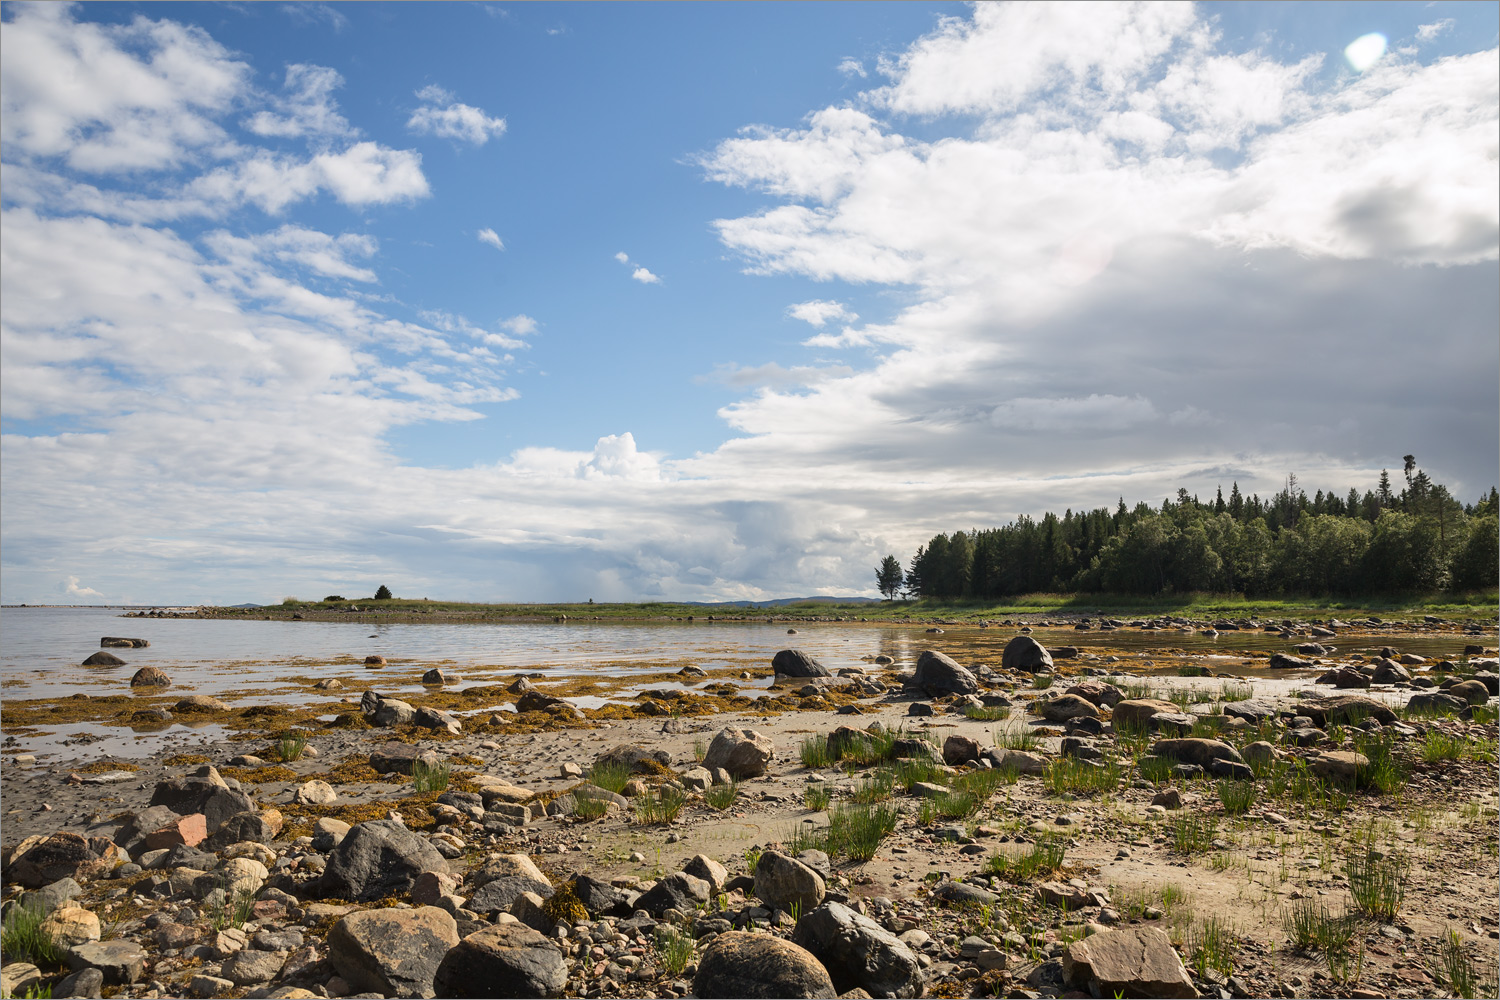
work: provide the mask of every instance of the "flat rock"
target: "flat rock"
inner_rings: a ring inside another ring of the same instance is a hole
[[[1338,784],[1352,786],[1357,780],[1363,769],[1369,766],[1369,759],[1358,752],[1338,751],[1328,751],[1311,761],[1308,768],[1315,776]]]
[[[1128,699],[1117,702],[1112,711],[1112,720],[1117,728],[1122,725],[1144,728],[1148,726],[1153,715],[1164,712],[1175,713],[1178,709],[1174,703],[1158,699]]]
[[[433,750],[403,743],[388,743],[372,748],[369,757],[370,767],[378,773],[398,773],[408,775],[412,774],[415,764],[420,761],[425,768],[437,768],[441,763],[441,757]]]
[[[64,878],[82,882],[96,876],[112,866],[112,862],[101,857],[92,849],[88,840],[76,833],[61,830],[31,847],[6,867],[6,879],[29,889],[38,889]]]
[[[1222,741],[1200,738],[1159,739],[1151,748],[1151,754],[1206,768],[1212,760],[1222,759],[1244,764],[1243,759],[1237,750]]]
[[[124,939],[114,939],[107,941],[91,941],[78,946],[68,951],[68,961],[71,969],[75,972],[87,967],[97,969],[103,976],[104,983],[112,985],[123,985],[137,982],[143,971],[146,954],[138,944]]]
[[[1353,723],[1372,716],[1383,725],[1391,725],[1397,721],[1394,712],[1382,702],[1360,695],[1332,695],[1323,698],[1304,700],[1295,706],[1297,713],[1311,719],[1316,727],[1323,728],[1335,723]]]
[[[1063,954],[1063,976],[1066,984],[1086,989],[1099,997],[1192,998],[1199,995],[1166,934],[1154,927],[1133,927],[1123,929],[1102,931],[1070,944]]]

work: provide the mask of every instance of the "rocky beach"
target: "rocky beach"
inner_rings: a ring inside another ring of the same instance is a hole
[[[467,687],[455,666],[372,656],[325,677],[299,663],[299,696],[226,698],[173,691],[170,673],[146,663],[132,673],[130,693],[8,699],[3,709],[4,989],[9,996],[383,997],[1456,996],[1494,988],[1497,940],[1496,657],[1493,625],[1445,621],[1116,619],[1076,616],[914,626],[910,657],[854,648],[832,668],[803,650],[795,627],[775,656],[724,666],[672,663],[621,684],[534,672]],[[62,723],[96,731],[58,755],[27,746]],[[107,734],[158,732],[160,746],[121,756]],[[1208,631],[1220,636],[1212,657],[1173,644]],[[95,655],[106,661],[131,638],[116,634]],[[1439,643],[1451,657],[1409,653]]]

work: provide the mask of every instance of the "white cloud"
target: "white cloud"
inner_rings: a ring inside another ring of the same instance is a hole
[[[331,5],[323,3],[296,3],[283,5],[280,9],[294,20],[304,24],[327,23],[337,34],[348,26],[348,19]]]
[[[68,597],[97,597],[102,598],[103,594],[92,588],[79,586],[79,577],[75,575],[70,575],[63,581],[62,590]]]
[[[1345,59],[1356,72],[1362,73],[1374,66],[1387,53],[1388,40],[1383,34],[1375,32],[1362,35],[1344,48]]]
[[[533,318],[523,313],[500,321],[500,326],[519,337],[534,334],[538,329],[540,324]]]
[[[476,234],[479,241],[493,247],[498,250],[504,251],[505,247],[501,239],[494,229],[490,228],[482,228]]]
[[[333,137],[354,135],[356,131],[340,113],[332,93],[344,84],[342,76],[331,68],[305,64],[290,64],[286,70],[284,89],[288,95],[274,101],[277,110],[260,110],[244,121],[244,127],[257,135],[277,137]]]
[[[408,129],[417,133],[468,142],[477,146],[484,145],[492,136],[497,138],[505,133],[507,127],[505,119],[490,117],[479,108],[457,102],[451,93],[436,85],[430,85],[417,91],[416,95],[423,103],[411,116],[407,123]]]
[[[1421,25],[1417,29],[1417,38],[1424,43],[1432,41],[1441,35],[1451,31],[1457,22],[1451,18],[1444,18],[1435,22]]]
[[[628,255],[622,251],[614,254],[614,259],[623,264],[628,264],[630,259]]]
[[[789,306],[787,310],[788,315],[820,328],[830,321],[852,323],[858,319],[858,315],[849,310],[840,302],[829,300],[810,300]]]
[[[648,269],[642,266],[637,266],[631,273],[632,280],[645,284],[655,284],[660,283],[662,279]]]
[[[843,59],[838,65],[837,69],[843,76],[865,78],[869,75],[860,60],[851,57]]]

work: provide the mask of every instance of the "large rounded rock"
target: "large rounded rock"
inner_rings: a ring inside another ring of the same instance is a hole
[[[1444,691],[1430,691],[1413,695],[1409,700],[1407,706],[1408,712],[1423,714],[1458,714],[1467,707],[1467,701]]]
[[[172,682],[165,672],[154,666],[147,666],[140,669],[132,676],[129,683],[131,687],[170,686]]]
[[[60,831],[29,848],[6,868],[6,879],[29,889],[38,889],[64,878],[69,878],[82,882],[104,871],[112,863],[94,852],[86,839],[76,833]]]
[[[831,677],[830,671],[801,649],[785,649],[776,653],[771,664],[776,674],[792,677]]]
[[[87,942],[70,950],[66,956],[71,970],[75,973],[87,968],[97,969],[102,975],[104,984],[123,985],[136,982],[143,973],[146,953],[137,943],[120,938],[107,941],[95,941]]]
[[[978,741],[966,736],[958,735],[951,735],[945,740],[942,750],[944,763],[954,767],[971,761],[978,761],[983,749]]]
[[[532,893],[544,899],[553,895],[554,891],[549,883],[524,876],[513,875],[495,878],[484,883],[467,902],[466,907],[475,912],[485,914],[509,911],[514,902],[526,893]]]
[[[798,860],[775,851],[766,851],[761,854],[754,871],[754,889],[756,896],[769,905],[790,912],[795,904],[805,913],[821,904],[826,893],[825,882],[819,874]]]
[[[1094,704],[1081,696],[1070,694],[1063,694],[1055,698],[1037,703],[1036,708],[1043,718],[1056,722],[1063,722],[1069,719],[1081,717],[1088,718],[1097,718],[1099,714]]]
[[[914,998],[922,996],[925,986],[921,963],[907,945],[873,920],[838,903],[829,902],[804,915],[795,928],[792,942],[804,948],[822,963],[840,995],[854,989],[863,989],[872,997]]]
[[[98,916],[85,908],[70,905],[57,908],[42,921],[39,929],[44,938],[49,937],[63,948],[71,948],[89,941],[98,941],[101,935],[101,926]]]
[[[1490,693],[1486,685],[1478,680],[1467,680],[1448,689],[1448,694],[1454,697],[1464,699],[1469,705],[1482,705],[1486,703],[1489,697]]]
[[[1198,996],[1198,992],[1165,933],[1153,926],[1103,931],[1072,943],[1063,954],[1063,973],[1066,984],[1082,988],[1099,997],[1190,998]]]
[[[595,768],[623,768],[638,774],[654,774],[663,773],[668,769],[671,762],[671,756],[664,750],[652,750],[636,745],[617,745],[599,756],[595,762]]]
[[[322,895],[362,902],[409,893],[418,875],[426,871],[447,872],[447,863],[433,846],[395,821],[381,820],[362,823],[352,827],[328,858],[324,872],[318,884]]]
[[[1019,635],[1009,641],[1002,654],[1002,668],[1006,670],[1030,672],[1051,671],[1053,667],[1053,658],[1043,645],[1029,635]]]
[[[1123,698],[1123,692],[1114,685],[1099,681],[1090,680],[1075,684],[1067,689],[1066,694],[1078,696],[1084,698],[1096,706],[1109,707],[1117,705]]]
[[[561,952],[542,934],[518,922],[487,927],[464,938],[442,957],[433,980],[435,996],[445,998],[546,998],[561,996],[567,980],[567,971]]]
[[[1244,761],[1238,751],[1222,741],[1201,738],[1161,739],[1151,747],[1151,754],[1207,768],[1216,760],[1225,760],[1244,765]]]
[[[812,1000],[830,1000],[837,995],[828,971],[809,951],[795,944],[766,934],[731,931],[717,935],[702,954],[693,983],[693,993],[703,1000],[731,1000],[736,997],[751,1000],[779,1000],[783,998],[808,998]]]
[[[1269,667],[1275,669],[1309,669],[1314,666],[1310,661],[1282,653],[1275,653],[1270,657]]]
[[[1403,666],[1385,657],[1379,657],[1374,660],[1375,672],[1371,679],[1373,684],[1392,684],[1404,682],[1408,682],[1412,679],[1409,671]]]
[[[932,698],[949,694],[972,694],[979,690],[979,684],[974,674],[945,654],[931,650],[925,650],[920,654],[911,683]]]
[[[711,882],[681,871],[660,879],[655,886],[643,893],[635,902],[635,907],[659,917],[669,908],[685,913],[695,912],[699,904],[708,903],[712,889]]]
[[[174,706],[174,710],[179,713],[217,713],[230,711],[232,706],[220,699],[206,695],[191,695],[178,701]]]
[[[1112,709],[1112,721],[1116,728],[1125,727],[1144,729],[1149,727],[1151,718],[1158,713],[1175,713],[1178,707],[1172,702],[1156,699],[1145,698],[1124,700],[1117,702]]]
[[[338,972],[353,988],[352,992],[378,992],[386,995],[432,997],[433,980],[443,956],[460,941],[455,921],[450,914],[434,906],[424,906],[411,910],[387,909],[361,911],[348,915],[334,925],[328,935],[328,957]]]
[[[726,728],[715,736],[704,757],[703,766],[709,769],[722,768],[735,778],[757,777],[765,773],[767,765],[774,755],[774,743],[769,737],[753,730]]]
[[[1383,725],[1392,725],[1398,720],[1388,705],[1363,695],[1332,695],[1327,697],[1302,701],[1295,706],[1297,714],[1311,718],[1316,726],[1323,728],[1333,724],[1355,724],[1366,718],[1374,718]]]
[[[1341,785],[1352,786],[1357,782],[1363,770],[1369,766],[1368,758],[1357,752],[1332,751],[1324,753],[1309,763],[1309,770],[1316,776],[1326,781]]]
[[[82,661],[82,665],[89,666],[119,666],[124,665],[126,661],[116,655],[104,650],[100,650],[92,654]]]

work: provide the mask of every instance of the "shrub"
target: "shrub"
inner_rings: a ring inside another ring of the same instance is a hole
[[[340,602],[346,601],[344,597],[339,595],[330,595],[323,598],[323,602],[327,603]]]
[[[393,598],[392,592],[387,586],[382,584],[377,590],[374,595],[374,600],[389,600]]]

